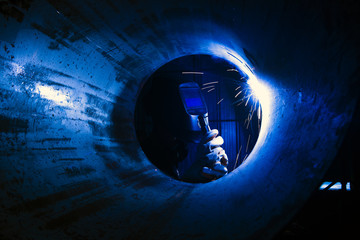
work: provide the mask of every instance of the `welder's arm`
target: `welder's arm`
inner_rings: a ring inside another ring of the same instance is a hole
[[[220,148],[224,141],[222,137],[218,136],[218,130],[214,129],[205,135],[201,141],[198,145],[197,149],[196,158],[194,162],[190,168],[185,172],[182,178],[183,180],[191,182],[206,182],[217,179],[227,174],[228,170],[227,169],[228,159],[224,149]]]

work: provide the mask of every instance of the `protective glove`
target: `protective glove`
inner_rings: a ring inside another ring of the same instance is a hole
[[[226,154],[224,149],[220,147],[224,142],[223,138],[221,136],[217,136],[219,132],[215,128],[203,136],[203,137],[199,144],[198,144],[194,162],[188,170],[184,174],[182,178],[183,180],[191,182],[206,182],[220,178],[228,173],[227,167],[228,163],[228,158]]]

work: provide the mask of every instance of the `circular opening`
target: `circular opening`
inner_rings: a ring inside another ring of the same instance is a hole
[[[256,143],[260,132],[262,111],[260,103],[254,96],[247,82],[248,76],[233,64],[223,59],[208,55],[188,55],[169,62],[153,73],[140,90],[135,109],[135,129],[141,146],[150,161],[160,170],[166,174],[178,180],[189,182],[208,182],[219,178],[231,172],[246,160]],[[216,134],[216,128],[218,132],[217,138],[213,138]]]

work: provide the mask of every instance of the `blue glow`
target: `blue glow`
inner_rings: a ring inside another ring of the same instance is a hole
[[[319,190],[323,190],[327,188],[328,187],[329,187],[327,190],[341,190],[342,188],[342,184],[341,182],[337,182],[333,185],[330,188],[329,186],[330,184],[331,186],[332,182],[323,182],[321,186],[320,185]],[[346,185],[346,190],[349,191],[351,190],[350,183],[351,182],[347,182]]]
[[[235,51],[220,44],[213,43],[208,46],[213,55],[225,59],[230,62],[234,64],[238,69],[245,73],[248,77],[247,82],[253,92],[253,96],[257,98],[261,104],[262,114],[262,119],[261,128],[257,142],[252,152],[257,152],[261,146],[265,143],[265,137],[271,123],[272,107],[272,90],[264,81],[257,79],[252,69],[240,55]]]
[[[331,182],[323,182],[319,189],[319,190],[323,190],[331,184]]]
[[[342,188],[342,184],[339,182],[336,183],[332,186],[328,189],[330,190],[340,190]]]
[[[202,102],[200,98],[186,98],[185,101],[188,108],[194,108],[201,107],[203,106]]]

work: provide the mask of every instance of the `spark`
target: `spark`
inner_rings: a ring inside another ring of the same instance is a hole
[[[248,129],[249,128],[250,120],[251,119],[246,119],[248,120],[246,129]],[[249,117],[249,116],[248,115],[248,117]]]
[[[193,74],[202,75],[205,73],[201,72],[182,72],[182,74]]]
[[[245,105],[246,107],[250,98],[253,94],[251,94],[248,96],[248,100],[247,100]]]
[[[234,102],[232,103],[235,104],[239,102],[243,102],[242,101],[247,98],[247,96],[244,97],[240,99],[238,100],[237,100]],[[245,91],[244,95],[246,95],[246,94],[248,90],[245,90]],[[237,97],[239,93],[234,97],[236,98]],[[241,92],[240,90],[240,94],[243,90],[244,91],[243,89]],[[239,103],[237,106],[240,105]]]
[[[251,112],[250,121],[252,120],[252,117],[254,113],[254,109],[253,111],[249,111]]]
[[[214,81],[212,82],[204,83],[203,86],[213,84],[217,84],[218,82],[219,81]]]
[[[219,104],[225,99],[223,98],[216,103]]]
[[[235,96],[235,99],[240,93],[241,95],[241,93],[243,90],[239,91]]]
[[[203,90],[210,88],[214,88],[214,86],[212,84],[211,86],[207,86],[200,89]]]
[[[236,69],[228,69],[225,71],[231,72],[235,71],[236,72],[240,72]]]
[[[250,112],[249,110],[250,114],[253,110],[254,105],[251,105]]]
[[[242,104],[244,102],[242,101],[240,102],[235,106],[238,106]]]
[[[248,150],[249,143],[251,135],[249,135],[247,143],[246,150],[245,152],[249,151]]]
[[[216,89],[214,88],[211,89],[207,91],[210,92]]]
[[[244,157],[242,162],[244,162],[246,159],[248,155],[247,153],[245,156],[246,157]]]
[[[241,56],[233,49],[227,47],[221,44],[210,42],[208,47],[211,53],[216,56],[227,60],[235,65],[237,69],[245,74],[246,79],[246,83],[249,87],[254,95],[254,99],[258,99],[261,104],[261,130],[254,150],[256,153],[263,144],[264,144],[266,135],[268,129],[272,124],[273,104],[274,104],[272,95],[275,89],[271,86],[264,80],[258,79],[251,68]],[[237,101],[232,104],[235,104],[242,101],[242,99]]]
[[[239,87],[235,88],[235,92],[236,91],[240,88],[241,88],[241,86],[237,86]]]
[[[244,126],[247,125],[247,121],[250,120],[248,118],[244,120]]]
[[[241,98],[243,99],[236,100],[236,101],[232,103],[235,104],[239,102],[241,102],[242,103],[245,98]]]
[[[243,145],[241,145],[239,150],[237,154],[236,161],[235,160],[234,170],[237,166],[237,163],[241,152],[242,146]]]
[[[235,56],[235,55],[228,51],[227,50],[227,54],[228,54],[236,59],[240,62],[243,63],[243,61],[238,57],[240,56]]]

